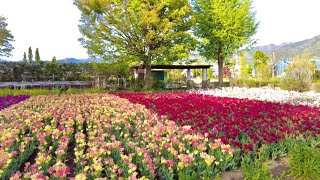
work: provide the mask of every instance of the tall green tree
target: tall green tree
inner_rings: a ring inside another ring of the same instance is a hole
[[[27,64],[27,59],[26,52],[24,52],[23,57],[23,63],[26,64]]]
[[[257,67],[259,65],[263,64],[267,65],[267,63],[269,59],[269,58],[263,51],[257,50],[259,51],[256,51],[253,57],[254,61],[254,66]]]
[[[29,47],[28,52],[28,59],[31,64],[33,60],[33,54],[32,49],[33,48]]]
[[[12,50],[14,49],[11,43],[14,41],[14,37],[11,33],[11,31],[7,29],[7,25],[8,25],[6,22],[6,18],[1,16],[0,17],[0,57],[3,56],[9,57]]]
[[[78,7],[81,12],[81,21],[79,28],[83,36],[80,40],[83,46],[88,49],[88,54],[92,57],[99,57],[107,61],[142,62],[146,69],[146,81],[150,81],[151,73],[150,65],[153,63],[163,64],[172,62],[189,57],[190,50],[195,48],[195,41],[190,30],[195,21],[192,15],[192,10],[191,6],[187,0],[132,0],[128,1],[110,0],[74,0],[74,4]]]
[[[256,51],[253,57],[254,61],[255,74],[259,81],[259,86],[260,86],[262,81],[269,79],[271,74],[270,68],[268,66],[268,60],[270,59],[263,51],[257,50],[259,51]]]
[[[38,48],[36,48],[35,55],[35,62],[39,64],[41,60],[40,57]]]
[[[51,63],[53,64],[57,64],[57,61],[56,56],[53,56]]]
[[[208,61],[218,61],[219,81],[219,86],[221,86],[223,82],[223,68],[224,60],[229,56],[235,53],[240,48],[244,46],[253,43],[252,36],[256,33],[258,25],[255,18],[255,14],[251,9],[252,4],[251,0],[193,0],[193,4],[195,11],[196,22],[195,33],[201,40],[198,50]]]
[[[57,60],[55,56],[54,55],[49,65],[48,66],[49,75],[52,76],[52,80],[55,81],[55,79],[58,79],[61,73],[59,73],[58,65]]]
[[[252,72],[251,67],[248,63],[247,65],[246,54],[244,50],[241,54],[240,60],[239,65],[240,63],[240,72],[239,74],[240,78],[248,78]]]

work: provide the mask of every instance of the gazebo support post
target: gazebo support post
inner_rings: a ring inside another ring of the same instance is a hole
[[[207,79],[207,70],[208,69],[204,68],[202,70],[202,88],[206,89],[207,88],[208,88],[210,84],[208,83],[210,83]]]
[[[192,78],[191,73],[191,69],[187,69],[187,88],[191,88],[189,89],[193,88],[194,83],[193,82],[191,78]]]

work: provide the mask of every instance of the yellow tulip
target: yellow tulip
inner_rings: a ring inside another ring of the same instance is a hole
[[[85,174],[81,173],[82,174],[78,174],[75,176],[75,180],[86,180],[87,179]]]

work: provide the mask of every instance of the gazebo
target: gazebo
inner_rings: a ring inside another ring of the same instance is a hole
[[[207,88],[210,86],[210,82],[208,81],[207,74],[207,70],[212,66],[210,65],[151,65],[151,70],[154,69],[160,70],[171,69],[187,69],[187,83],[188,85],[192,85],[193,84],[191,78],[192,78],[191,73],[191,69],[202,69],[202,86],[203,88]],[[139,69],[139,65],[138,65],[130,67],[133,69],[135,79],[137,79],[138,75],[138,73],[141,73],[141,70],[145,75],[146,69]]]

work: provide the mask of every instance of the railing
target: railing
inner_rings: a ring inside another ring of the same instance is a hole
[[[15,89],[34,88],[58,88],[62,86],[75,87],[81,88],[88,87],[92,87],[93,85],[94,84],[90,81],[37,81],[35,82],[0,82],[0,88],[11,88]]]

